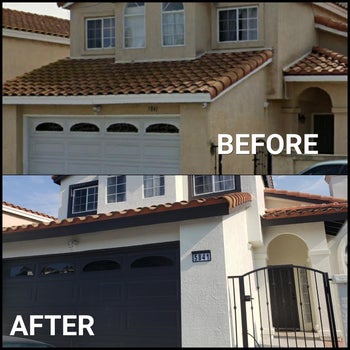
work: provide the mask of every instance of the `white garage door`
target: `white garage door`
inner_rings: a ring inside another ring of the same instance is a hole
[[[153,118],[145,117],[141,118],[101,117],[96,118],[86,117],[27,117],[27,137],[24,169],[27,174],[100,174],[113,173],[136,174],[179,174],[179,119],[175,117]]]

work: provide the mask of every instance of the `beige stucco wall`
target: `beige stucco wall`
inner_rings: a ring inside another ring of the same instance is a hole
[[[70,53],[70,49],[68,44],[61,44],[35,40],[22,39],[22,38],[7,37],[3,35],[2,43],[3,45],[2,55],[3,63],[3,73],[2,80],[3,82],[21,75],[34,69],[66,57],[69,57]]]
[[[2,226],[5,227],[17,226],[29,224],[39,222],[39,220],[35,220],[23,217],[24,216],[19,216],[14,214],[8,213],[3,210],[2,217]]]
[[[71,10],[71,30],[72,36],[71,57],[106,55],[114,56],[117,61],[129,61],[134,60],[139,61],[159,59],[175,59],[192,58],[208,49],[208,42],[209,28],[202,19],[209,18],[208,6],[203,3],[198,4],[194,3],[184,3],[185,11],[185,45],[173,47],[162,47],[161,24],[161,7],[162,3],[146,3],[145,10],[145,23],[146,43],[145,48],[130,48],[124,49],[124,17],[125,3],[100,3],[96,4],[86,3],[75,3]],[[95,18],[97,13],[99,17],[110,17],[114,16],[116,19],[116,45],[115,49],[91,50],[86,50],[85,45],[85,18]]]

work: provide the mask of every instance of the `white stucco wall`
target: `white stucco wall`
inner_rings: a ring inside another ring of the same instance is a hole
[[[128,175],[126,182],[127,190],[126,201],[114,203],[107,203],[106,195],[107,187],[107,180],[108,176],[68,176],[61,181],[61,189],[60,194],[61,198],[58,216],[61,220],[62,219],[67,217],[69,198],[69,186],[75,184],[93,181],[98,179],[99,183],[98,194],[98,208],[97,213],[104,213],[114,211],[120,211],[126,209],[148,206],[164,203],[170,203],[188,199],[188,189],[187,176],[165,176],[165,194],[161,196],[157,196],[144,198],[143,189],[143,176],[132,175]]]
[[[348,185],[347,187],[348,176],[344,175],[334,175],[330,176],[325,176],[325,180],[329,185],[330,191],[330,195],[337,198],[342,198],[347,199],[348,196],[347,191]]]
[[[243,192],[247,192],[252,195],[251,208],[247,212],[248,219],[247,220],[247,229],[248,239],[251,244],[255,246],[259,246],[263,244],[263,237],[260,219],[260,216],[264,214],[265,210],[264,185],[263,181],[261,176],[252,176],[241,176],[241,187]]]
[[[228,303],[224,241],[223,230],[223,225],[220,217],[206,219],[194,220],[183,222],[180,229],[181,282],[182,338],[182,347],[226,347],[230,346],[230,341]],[[191,251],[210,250],[212,258],[211,262],[201,262],[193,263]]]
[[[122,229],[96,232],[83,234],[46,239],[27,240],[27,241],[3,243],[3,258],[21,257],[42,255],[51,254],[57,254],[88,251],[91,250],[115,248],[148,244],[177,241],[179,240],[179,223],[168,223],[166,224],[161,224]],[[73,240],[77,242],[72,248],[69,247],[68,242]]]

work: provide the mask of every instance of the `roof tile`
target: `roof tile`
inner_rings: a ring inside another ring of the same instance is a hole
[[[196,59],[179,61],[146,62],[128,63],[116,63],[113,58],[87,59],[63,59],[35,70],[13,80],[6,81],[3,87],[3,96],[59,96],[104,95],[166,93],[208,93],[214,98],[234,83],[256,69],[272,57],[272,52],[268,50],[257,51],[221,53],[208,53]]]
[[[329,196],[324,196],[307,193],[292,191],[283,190],[272,188],[265,188],[264,191],[265,195],[269,196],[270,195],[287,199],[298,200],[302,201],[305,200],[311,200],[326,203],[339,202],[339,203],[348,201],[344,198],[340,198]]]
[[[320,24],[333,29],[345,32],[347,32],[348,28],[348,26],[346,22],[343,22],[335,20],[331,18],[319,15],[315,15],[314,20],[316,24]]]
[[[3,201],[2,204],[4,206],[16,209],[29,213],[37,215],[54,220],[57,220],[57,218],[53,216],[29,209],[16,205],[13,204],[5,201]]]
[[[308,55],[297,62],[284,71],[284,75],[347,75],[348,69],[348,60],[347,56],[341,54],[324,48],[318,47],[313,47],[312,52]]]
[[[326,204],[327,203],[291,207],[266,210],[265,214],[262,217],[263,219],[268,220],[287,218],[299,217],[304,216],[314,216],[328,214],[343,213],[347,213],[348,207],[347,202],[337,203],[339,202],[334,202]]]
[[[58,18],[52,16],[40,15],[32,13],[3,8],[2,11],[2,27],[8,29],[23,31],[42,34],[62,37],[69,38],[70,34],[70,24],[69,20]]]
[[[129,209],[107,213],[98,214],[81,217],[67,218],[68,219],[57,220],[47,223],[32,224],[3,228],[3,234],[8,234],[20,232],[30,231],[34,229],[45,229],[60,226],[76,225],[85,222],[92,222],[97,220],[120,219],[118,218],[133,217],[139,215],[148,215],[152,213],[157,213],[167,211],[172,211],[190,208],[213,205],[222,203],[227,204],[228,209],[232,209],[238,206],[251,201],[252,197],[249,193],[243,192],[235,192],[219,197],[213,197],[196,199],[188,201],[183,201],[172,203],[168,203],[133,209]]]

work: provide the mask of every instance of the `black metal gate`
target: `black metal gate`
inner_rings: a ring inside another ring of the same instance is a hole
[[[257,150],[253,160],[254,162],[254,175],[271,175],[272,173],[272,159],[271,155],[267,150],[266,145],[264,140],[260,139],[256,141],[265,145],[264,147],[257,147]]]
[[[232,345],[238,347],[338,347],[335,322],[328,273],[302,266],[292,265],[276,265],[257,269],[240,276],[229,276],[229,291],[230,301]]]

